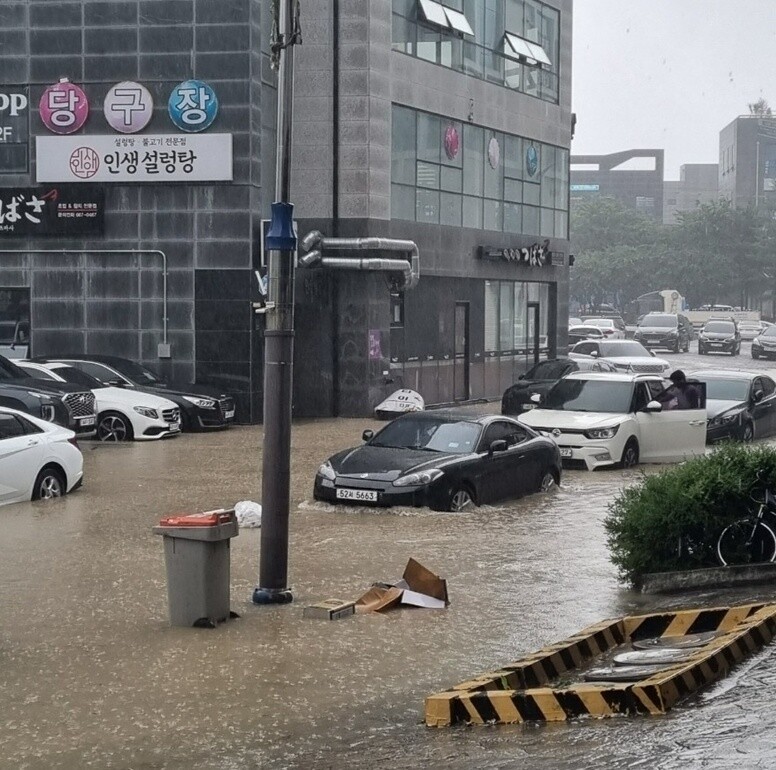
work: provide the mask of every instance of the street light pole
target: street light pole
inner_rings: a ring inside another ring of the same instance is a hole
[[[259,585],[253,590],[252,601],[257,604],[278,604],[292,602],[292,594],[288,587],[288,556],[289,534],[291,427],[293,371],[294,310],[294,276],[297,242],[293,221],[293,206],[290,202],[291,152],[293,105],[294,47],[300,40],[298,25],[298,0],[275,0],[276,23],[273,53],[278,60],[277,159],[276,178],[276,202],[272,204],[272,217],[265,243],[269,256],[268,304],[265,336],[264,425],[262,476],[262,519]]]

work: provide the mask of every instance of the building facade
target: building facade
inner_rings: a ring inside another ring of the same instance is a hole
[[[295,415],[364,414],[399,384],[417,388],[430,404],[495,396],[537,357],[553,354],[562,340],[568,293],[568,155],[570,140],[571,0],[447,0],[400,0],[358,3],[302,1],[303,46],[297,47],[292,189],[299,235],[318,229],[327,236],[386,236],[417,241],[422,279],[415,290],[403,291],[392,275],[299,267],[296,294]],[[269,54],[272,4],[263,0],[6,0],[0,9],[0,331],[12,341],[26,334],[33,354],[103,353],[136,359],[177,379],[218,383],[236,395],[240,421],[261,420],[264,315],[253,312],[263,267],[262,240],[274,186],[276,92]]]
[[[591,196],[612,197],[650,217],[662,222],[663,213],[664,149],[635,149],[603,155],[575,155],[571,157],[571,194],[574,199],[581,200]],[[645,167],[631,167],[632,162]]]
[[[664,202],[663,223],[669,225],[676,224],[681,213],[691,211],[704,204],[716,201],[719,196],[719,188],[718,184],[719,168],[718,164],[685,164],[680,167],[680,179],[676,181],[665,181],[664,186]]]
[[[756,206],[773,210],[776,206],[776,118],[769,116],[749,115],[738,117],[720,131],[719,194],[731,200],[736,207]]]

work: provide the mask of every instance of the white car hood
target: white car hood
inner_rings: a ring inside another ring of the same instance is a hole
[[[607,355],[600,357],[606,360],[621,366],[646,365],[658,365],[667,363],[664,359],[650,356],[627,356]]]
[[[131,408],[137,406],[145,407],[160,410],[178,408],[176,404],[168,399],[159,396],[138,391],[132,388],[109,387],[95,389],[94,391],[97,401],[102,405],[109,403]]]
[[[516,418],[530,427],[555,428],[577,430],[584,430],[599,427],[606,427],[621,423],[627,416],[617,413],[580,412],[538,408],[522,414]]]

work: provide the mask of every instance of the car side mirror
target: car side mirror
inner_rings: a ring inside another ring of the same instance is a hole
[[[542,396],[538,393],[535,393],[530,396],[530,401],[536,404],[540,404],[542,400]]]
[[[663,405],[658,401],[654,400],[649,402],[643,411],[651,413],[657,413],[663,411]]]
[[[753,402],[758,403],[763,399],[764,395],[764,391],[762,390],[758,390],[754,392],[753,397]]]
[[[525,374],[520,374],[518,378],[518,380],[522,380],[525,379]]]
[[[495,440],[490,444],[489,448],[489,452],[491,455],[497,452],[502,452],[507,450],[507,442],[502,439],[500,440]]]
[[[651,349],[648,351],[651,357],[656,357],[656,354]]]
[[[362,435],[362,439],[365,443],[372,439],[374,435],[374,431],[370,429],[367,429],[363,431]]]
[[[599,352],[596,350],[592,350],[590,354],[590,356],[596,358],[599,356]]]
[[[114,379],[108,380],[103,384],[110,386],[122,388],[126,386],[125,380]]]

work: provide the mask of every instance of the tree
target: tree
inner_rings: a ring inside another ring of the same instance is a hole
[[[772,111],[767,101],[761,96],[757,101],[747,104],[751,115],[762,117],[772,117]]]

